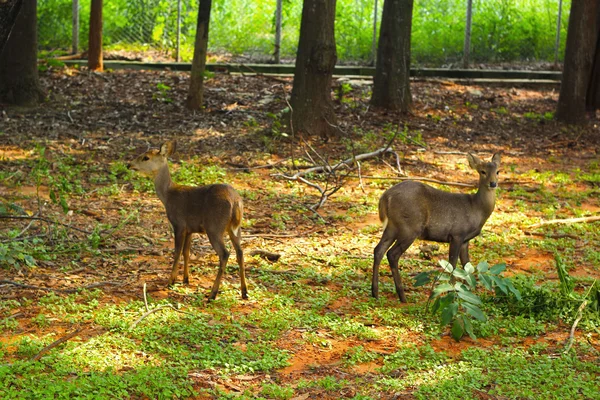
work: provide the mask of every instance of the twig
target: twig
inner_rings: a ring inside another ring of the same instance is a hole
[[[143,320],[148,316],[153,313],[166,308],[170,308],[177,312],[183,313],[185,314],[194,316],[194,314],[175,308],[174,306],[170,304],[166,304],[166,305],[159,306],[152,309],[143,314],[139,319],[134,322],[130,328],[130,330],[132,330]]]
[[[285,90],[285,87],[282,83],[281,87],[284,95],[284,99],[290,110],[290,117],[289,119],[291,136],[290,147],[290,151],[292,163],[292,169],[296,169],[295,155],[294,148],[295,137],[295,133],[293,125],[293,109],[287,98],[287,94]]]
[[[78,329],[73,332],[57,340],[45,347],[38,353],[29,360],[30,361],[36,361],[40,359],[43,355],[53,348],[67,341],[72,338],[78,334],[82,331],[82,329]]]
[[[149,309],[147,298],[147,294],[146,290],[147,286],[145,281],[143,287],[143,296],[144,300],[145,308],[148,313]]]
[[[365,193],[365,191],[362,178],[361,170],[361,166],[359,161],[356,162],[357,166],[359,181],[359,188],[363,191],[361,192]]]
[[[534,228],[546,225],[555,224],[570,224],[583,222],[584,223],[588,223],[598,221],[600,221],[600,215],[594,215],[596,216],[583,217],[579,218],[557,219],[549,220],[534,224],[529,226],[528,228]]]
[[[568,344],[564,352],[562,353],[564,354],[568,353],[572,346],[574,339],[575,330],[578,324],[582,317],[582,313],[584,308],[588,305],[588,301],[586,298],[579,307],[577,313],[577,317],[572,326],[570,332]]]

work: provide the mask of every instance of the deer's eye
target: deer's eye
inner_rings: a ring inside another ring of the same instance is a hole
[[[481,170],[480,173],[481,174],[484,176],[486,176],[487,175],[485,171]]]
[[[149,159],[149,157],[148,156],[144,156],[143,161],[148,161]]]

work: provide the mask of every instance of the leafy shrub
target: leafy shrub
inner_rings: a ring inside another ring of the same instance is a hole
[[[432,308],[432,313],[440,312],[442,325],[452,324],[451,332],[454,339],[459,340],[466,333],[475,340],[473,328],[470,318],[474,318],[480,321],[485,321],[486,317],[480,306],[482,302],[478,295],[473,292],[477,286],[477,279],[488,290],[507,295],[511,293],[519,300],[521,296],[510,280],[500,275],[505,269],[505,264],[497,264],[490,268],[489,264],[485,261],[478,264],[476,269],[468,262],[463,269],[459,267],[453,267],[447,260],[439,260],[442,270],[437,277],[430,299],[435,299]],[[423,272],[416,277],[416,286],[422,286],[430,281],[431,272]]]

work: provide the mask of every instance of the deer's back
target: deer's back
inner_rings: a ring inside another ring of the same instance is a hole
[[[183,226],[189,232],[204,232],[212,227],[224,232],[227,225],[239,226],[243,211],[242,197],[229,184],[215,184],[197,187],[175,185],[169,190],[166,209],[169,220],[175,226]]]

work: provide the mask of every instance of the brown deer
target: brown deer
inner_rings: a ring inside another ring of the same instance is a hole
[[[219,258],[219,270],[209,296],[209,300],[215,300],[229,257],[229,253],[225,246],[223,238],[227,231],[236,253],[237,262],[239,266],[242,298],[247,299],[243,253],[241,246],[241,224],[243,213],[242,197],[228,184],[215,184],[197,187],[178,185],[172,181],[168,166],[167,158],[174,153],[176,146],[174,140],[161,145],[160,150],[151,150],[141,155],[129,164],[129,168],[153,178],[157,195],[162,202],[166,210],[167,216],[173,228],[175,237],[174,258],[169,284],[173,285],[177,278],[179,260],[183,250],[184,268],[183,283],[189,284],[189,255],[192,233],[206,233],[212,246]]]
[[[498,169],[500,165],[500,153],[495,153],[490,162],[484,162],[474,155],[468,153],[467,157],[470,167],[479,173],[478,191],[474,194],[462,194],[446,192],[415,181],[403,181],[385,191],[379,200],[379,217],[383,224],[383,236],[374,250],[374,257],[372,283],[372,296],[378,299],[378,284],[379,266],[386,251],[397,294],[401,302],[407,302],[398,269],[398,261],[400,257],[416,239],[428,240],[450,244],[449,251],[449,262],[454,268],[459,257],[463,266],[469,262],[468,245],[470,240],[479,235],[483,226],[494,210],[498,180]]]

